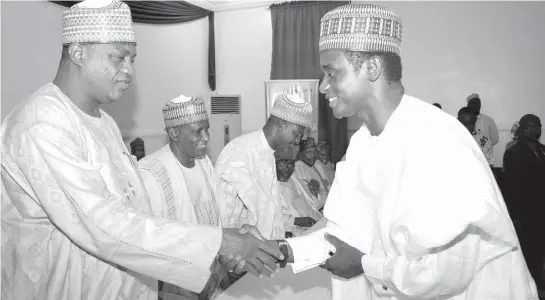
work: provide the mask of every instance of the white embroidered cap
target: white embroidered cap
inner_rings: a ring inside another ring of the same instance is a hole
[[[166,128],[176,127],[183,125],[190,124],[209,119],[204,102],[200,97],[190,97],[181,95],[178,97],[168,101],[162,109]]]
[[[74,43],[127,43],[136,44],[135,32],[132,23],[131,11],[128,5],[118,0],[86,0],[74,5],[68,10],[63,13],[63,29],[62,33],[63,39],[63,45]]]
[[[402,27],[400,18],[394,11],[381,6],[370,4],[348,4],[333,9],[325,14],[321,20],[321,26],[319,42],[319,49],[320,53],[331,50],[344,50],[368,52],[391,52],[400,54],[400,50],[402,35]]]
[[[289,95],[281,94],[276,97],[275,101],[271,110],[271,115],[278,117],[292,123],[306,127],[312,127],[312,107],[310,103],[306,101],[298,95]]]

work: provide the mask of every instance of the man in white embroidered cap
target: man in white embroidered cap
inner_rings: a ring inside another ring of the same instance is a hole
[[[312,107],[310,103],[298,96],[281,94],[276,98],[269,117],[263,128],[236,138],[224,147],[217,159],[215,168],[221,188],[225,196],[220,208],[224,225],[232,227],[239,227],[245,223],[256,226],[266,239],[271,239],[285,238],[285,226],[278,191],[276,168],[275,151],[278,151],[277,156],[295,159],[299,151],[299,144],[305,129],[311,126]]]
[[[61,61],[56,77],[18,105],[6,118],[1,126],[2,160],[2,299],[84,300],[157,299],[157,279],[199,293],[203,289],[211,274],[210,267],[219,255],[223,263],[243,261],[238,267],[268,275],[281,255],[278,250],[250,235],[242,235],[235,229],[222,229],[216,226],[184,224],[152,216],[147,194],[132,157],[123,143],[119,129],[113,119],[101,109],[101,105],[117,101],[128,87],[133,75],[133,62],[136,55],[136,43],[129,6],[121,2],[88,0],[73,6],[63,14],[63,44]]]
[[[321,66],[325,75],[320,87],[336,117],[341,118],[357,115],[365,124],[352,138],[344,161],[337,164],[335,178],[324,209],[324,216],[328,220],[325,227],[311,234],[278,242],[296,273],[320,265],[333,275],[333,300],[364,299],[447,299],[456,300],[511,299],[538,300],[536,288],[521,253],[518,240],[503,199],[486,159],[465,127],[453,117],[418,99],[407,95],[401,82],[402,68],[400,56],[401,23],[397,14],[390,9],[370,4],[352,4],[333,9],[322,17],[319,45]]]
[[[212,162],[206,154],[207,145],[210,138],[209,130],[210,124],[204,101],[197,97],[187,97],[182,95],[167,102],[163,109],[165,126],[170,142],[159,150],[139,161],[138,166],[148,194],[153,214],[171,220],[191,224],[198,224],[221,227],[221,222],[218,205],[220,196]],[[163,300],[176,299],[211,299],[219,290],[221,280],[226,277],[225,269],[218,264],[213,264],[212,274],[206,286],[200,294],[168,284],[163,284],[160,293]]]

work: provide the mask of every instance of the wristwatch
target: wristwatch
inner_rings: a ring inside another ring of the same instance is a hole
[[[286,265],[288,260],[288,254],[289,256],[288,249],[288,243],[284,240],[277,240],[279,247],[280,252],[283,254],[284,258],[284,259],[279,261],[279,265],[281,268],[285,268]]]

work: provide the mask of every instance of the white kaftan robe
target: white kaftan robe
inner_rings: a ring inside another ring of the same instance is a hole
[[[333,163],[329,162],[326,164],[322,163],[320,160],[316,160],[314,167],[323,179],[327,180],[327,181],[330,187],[332,185],[335,175],[335,171]]]
[[[493,300],[537,300],[536,288],[520,251],[517,237],[504,202],[487,162],[470,133],[456,119],[413,97],[404,94],[400,104],[390,118],[383,132],[378,136],[372,136],[364,126],[352,137],[345,161],[337,164],[336,176],[324,212],[328,221],[325,227],[309,235],[288,240],[293,251],[295,262],[292,269],[297,272],[322,264],[327,258],[332,246],[323,238],[324,232],[330,232],[365,253],[361,261],[364,274],[348,280],[332,276],[333,300],[362,299],[409,299]],[[430,134],[436,138],[429,139]]]
[[[315,165],[311,167],[305,163],[301,161],[296,161],[295,168],[292,177],[296,180],[301,187],[308,191],[312,198],[315,202],[318,209],[321,209],[325,205],[330,188],[330,185],[327,180],[323,178],[316,169]],[[308,186],[311,179],[315,180],[319,183],[320,187],[317,197],[311,193]]]
[[[302,192],[293,177],[291,177],[285,182],[279,182],[279,196],[288,208],[287,210],[292,218],[286,219],[286,231],[292,232],[296,236],[300,234],[308,228],[306,228],[294,225],[294,218],[303,217],[310,217],[317,221],[321,220],[323,216],[317,210],[313,202],[306,193]]]
[[[195,165],[192,169],[184,167],[173,154],[168,143],[152,154],[139,161],[138,165],[140,173],[149,196],[151,208],[154,215],[183,223],[207,225],[221,227],[219,209],[217,204],[218,194],[218,188],[212,163],[207,155],[201,159],[195,159]],[[214,271],[210,280],[206,287],[209,293],[217,292],[221,280],[226,274],[224,269],[217,263],[213,265]],[[177,288],[181,296],[163,292],[159,292],[163,300],[178,299],[198,299],[199,295],[193,292]],[[169,291],[167,285],[165,282],[165,290]]]
[[[282,202],[278,197],[278,185],[274,152],[268,143],[262,129],[237,137],[225,146],[216,161],[215,168],[220,187],[224,195],[223,201],[220,205],[220,211],[222,218],[222,222],[225,227],[239,227],[245,224],[255,225],[266,239],[281,239],[285,238],[284,218],[282,208]]]
[[[210,276],[209,268],[215,259],[221,243],[221,228],[176,223],[152,216],[146,192],[136,168],[136,163],[123,143],[119,130],[113,119],[102,110],[99,119],[87,115],[78,108],[54,84],[49,83],[18,105],[4,121],[1,128],[2,156],[2,299],[79,300],[157,299],[157,279],[200,292]]]

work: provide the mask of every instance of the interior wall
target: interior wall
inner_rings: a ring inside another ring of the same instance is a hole
[[[218,76],[216,94],[238,94],[242,95],[241,104],[242,132],[244,133],[262,128],[266,120],[265,103],[265,80],[270,79],[270,75],[272,55],[272,26],[269,8],[254,8],[240,10],[219,12],[215,13],[216,33],[217,72]]]
[[[207,79],[208,20],[206,18],[187,23],[171,25],[155,25],[134,23],[137,40],[137,55],[134,66],[135,74],[129,88],[120,100],[113,104],[101,107],[113,116],[128,142],[137,136],[143,137],[146,142],[146,153],[151,153],[167,142],[162,113],[164,102],[181,94],[204,97],[209,107],[209,90]],[[62,12],[68,8],[46,1],[1,1],[2,41],[2,91],[2,120],[17,103],[54,78],[58,66],[62,45]]]
[[[53,79],[60,60],[62,39],[61,35],[62,27],[62,14],[63,10],[61,6],[44,1],[1,1],[1,43],[2,47],[1,58],[1,70],[2,76],[1,87],[1,119],[3,120],[16,104]],[[33,19],[35,23],[28,22]]]
[[[167,142],[161,109],[165,101],[181,94],[203,97],[210,113],[210,95],[241,95],[241,122],[242,132],[247,132],[261,128],[265,121],[265,98],[264,81],[269,79],[272,47],[272,32],[269,8],[257,8],[236,11],[219,12],[215,14],[216,32],[216,54],[217,88],[215,92],[210,91],[207,80],[208,19],[203,19],[184,24],[164,25],[134,24],[138,44],[134,78],[129,88],[118,102],[102,107],[115,118],[124,136],[127,144],[136,136],[142,137],[146,143],[146,153],[151,153]],[[45,1],[2,1],[2,92],[2,120],[16,104],[53,78],[57,69],[61,50],[62,12],[68,8]],[[215,157],[222,149],[209,149],[210,155]],[[223,136],[212,136],[212,139],[223,139]]]
[[[374,2],[394,9],[402,18],[404,28],[402,54],[406,92],[431,103],[440,102],[447,113],[454,115],[465,103],[466,96],[474,92],[480,93],[483,103],[483,112],[494,118],[501,131],[501,142],[495,148],[497,161],[499,166],[512,123],[527,113],[534,113],[545,121],[545,103],[540,89],[545,79],[545,61],[540,59],[545,42],[539,35],[545,27],[545,2]],[[258,129],[265,123],[265,93],[264,82],[270,75],[272,48],[272,28],[268,7],[215,13],[217,90],[211,93],[207,81],[208,20],[204,19],[177,25],[150,25],[134,23],[139,46],[135,67],[136,73],[130,88],[118,103],[103,107],[113,116],[128,139],[134,136],[154,136],[153,149],[165,141],[161,109],[165,101],[181,94],[202,96],[208,103],[211,95],[241,95],[241,119],[243,133]],[[60,58],[62,13],[67,8],[45,1],[1,1],[2,82],[1,101],[3,119],[16,104],[53,78]],[[362,123],[352,117],[349,121],[349,130],[356,130]],[[149,154],[153,150],[146,146]]]
[[[545,2],[480,2],[462,1],[392,2],[364,1],[390,7],[401,16],[403,27],[402,56],[403,70],[403,83],[407,93],[430,103],[439,102],[442,106],[444,111],[455,116],[460,108],[466,105],[466,97],[473,93],[478,93],[482,101],[482,112],[492,117],[500,130],[500,141],[495,147],[496,166],[501,166],[506,142],[510,140],[510,130],[514,122],[519,120],[524,114],[533,113],[545,121],[545,100],[541,91],[545,78],[545,61],[540,59],[545,45],[545,39],[535,37],[543,35],[545,25]],[[353,116],[349,121],[349,130],[355,131],[362,123]]]

